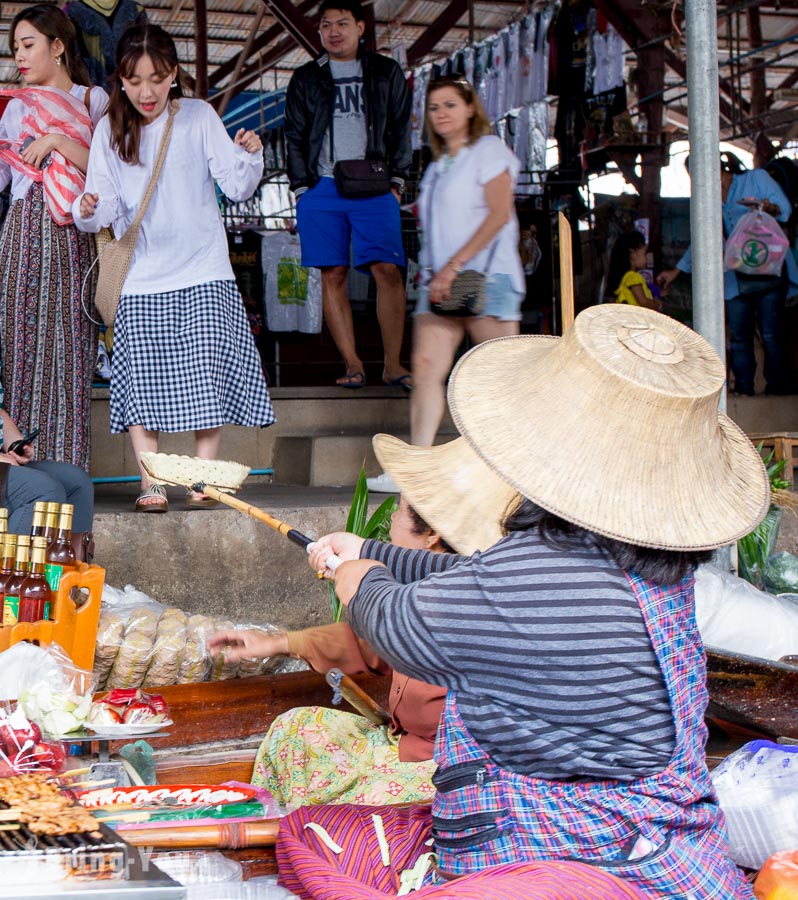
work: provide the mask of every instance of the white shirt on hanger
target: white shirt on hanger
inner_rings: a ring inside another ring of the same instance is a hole
[[[262,153],[250,153],[233,143],[218,115],[208,103],[195,99],[181,98],[164,164],[142,223],[135,252],[123,290],[123,295],[163,293],[218,280],[233,280],[225,231],[219,210],[214,181],[233,202],[248,199],[257,187],[263,172]],[[168,114],[167,109],[154,122],[142,128],[139,166],[123,162],[110,145],[110,126],[107,116],[99,123],[92,142],[85,192],[99,194],[99,204],[92,218],[80,219],[80,197],[72,204],[76,225],[83,231],[96,232],[110,224],[119,237],[133,222],[153,170]]]

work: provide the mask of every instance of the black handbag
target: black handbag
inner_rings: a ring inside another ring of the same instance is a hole
[[[430,302],[430,310],[437,315],[463,317],[483,315],[486,299],[486,275],[498,243],[498,236],[493,242],[482,272],[472,269],[467,269],[458,273],[452,284],[448,298],[436,303]],[[434,258],[432,248],[432,212],[434,193],[439,176],[437,175],[430,191],[429,206],[429,217],[430,223],[428,239],[429,239],[430,259]],[[431,274],[432,268],[428,267]]]
[[[387,164],[384,160],[355,159],[337,161],[333,168],[333,173],[336,187],[341,196],[353,199],[373,197],[386,194],[391,190],[390,175]]]

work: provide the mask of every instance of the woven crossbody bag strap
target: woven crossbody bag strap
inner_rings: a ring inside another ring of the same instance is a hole
[[[159,178],[167,152],[170,141],[174,118],[179,108],[179,100],[171,100],[166,125],[160,144],[152,174],[142,199],[139,209],[133,221],[123,235],[118,239],[118,243],[124,245],[133,244],[129,249],[134,249],[137,241],[141,222],[145,214]]]

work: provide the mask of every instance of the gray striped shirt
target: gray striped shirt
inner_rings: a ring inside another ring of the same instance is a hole
[[[636,598],[622,569],[602,551],[591,544],[565,550],[552,549],[542,542],[536,531],[512,533],[487,551],[469,558],[403,549],[367,540],[360,556],[385,562],[389,570],[374,568],[364,578],[350,606],[351,623],[398,672],[455,690],[462,718],[479,746],[499,765],[517,773],[550,779],[607,778],[627,780],[659,771],[667,765],[674,747],[675,733],[667,691]]]

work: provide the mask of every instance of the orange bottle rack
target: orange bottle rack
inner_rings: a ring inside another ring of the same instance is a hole
[[[0,627],[0,653],[17,642],[25,640],[45,645],[55,643],[62,647],[77,667],[91,671],[93,667],[97,633],[105,574],[105,569],[99,566],[80,564],[78,569],[63,576],[59,584],[58,592],[52,608],[54,615],[53,620],[25,623]],[[73,598],[73,594],[88,591],[88,598],[79,607]]]

